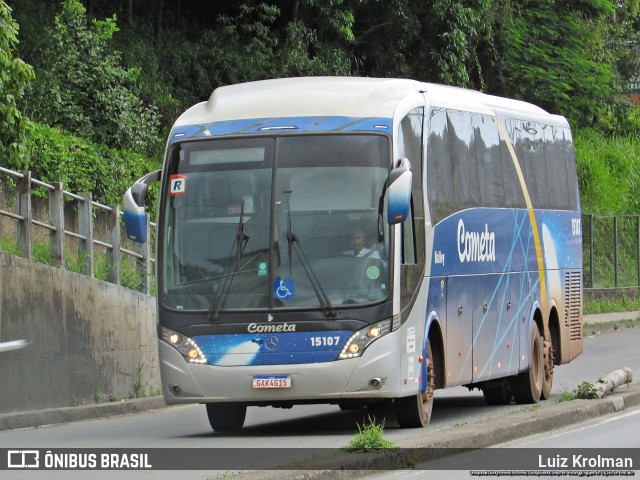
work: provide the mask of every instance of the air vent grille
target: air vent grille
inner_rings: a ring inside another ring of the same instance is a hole
[[[582,334],[581,316],[582,306],[582,275],[580,271],[573,271],[565,273],[565,279],[564,306],[565,304],[564,319],[565,327],[569,328],[571,340],[582,340]]]

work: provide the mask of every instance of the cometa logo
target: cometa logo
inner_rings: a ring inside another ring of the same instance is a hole
[[[261,325],[254,323],[250,323],[247,328],[248,332],[253,333],[260,333],[283,332],[296,332],[296,325],[294,324],[282,323],[284,324],[271,324]]]
[[[460,262],[492,262],[496,260],[495,249],[495,232],[490,232],[486,223],[485,228],[482,232],[466,231],[464,223],[461,218],[458,223],[457,234],[458,251]]]

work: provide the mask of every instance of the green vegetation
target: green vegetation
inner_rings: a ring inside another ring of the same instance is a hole
[[[137,269],[137,261],[128,257],[123,256],[120,261],[120,273],[121,285],[133,290],[140,290],[145,274]],[[32,244],[32,257],[34,261],[47,265],[53,265],[53,260],[49,248],[49,242],[35,241]],[[81,254],[77,254],[69,250],[65,250],[65,270],[76,273],[83,273],[86,261],[86,253]],[[106,253],[94,252],[94,277],[98,280],[107,281],[110,267],[108,257]],[[9,255],[20,256],[20,249],[15,239],[7,237],[0,237],[0,251]],[[152,290],[150,294],[155,295],[155,283],[152,278]]]
[[[375,419],[372,419],[369,415],[369,424],[363,423],[363,425],[357,424],[358,432],[352,440],[348,444],[343,447],[343,450],[352,452],[357,451],[386,450],[394,450],[400,448],[392,442],[384,438],[383,439],[384,426],[375,422]]]
[[[11,10],[5,2],[0,0],[0,165],[10,165],[21,160],[25,154],[25,140],[28,136],[30,124],[28,119],[20,109],[18,104],[25,90],[34,76],[32,67],[19,58],[14,57],[18,42],[18,24],[12,19]]]
[[[578,387],[571,392],[563,392],[558,402],[563,402],[572,400],[577,399],[596,399],[600,398],[599,392],[595,388],[593,384],[587,381],[584,381],[578,385]]]
[[[640,133],[640,114],[619,98],[618,91],[640,71],[640,1],[525,0],[520,6],[498,0],[379,1],[375,0],[249,0],[211,5],[147,0],[112,2],[69,0],[0,0],[0,15],[5,26],[0,35],[3,80],[0,85],[0,165],[33,171],[35,177],[44,181],[62,181],[71,191],[90,191],[100,203],[118,203],[127,185],[144,173],[158,167],[169,126],[183,109],[207,98],[216,86],[266,78],[309,75],[353,75],[406,77],[476,89],[530,101],[568,117],[575,128],[584,211],[598,213],[638,212],[639,208],[634,165],[638,155],[637,140],[630,140]],[[620,179],[624,182],[612,193],[608,181]]]
[[[33,177],[45,182],[63,182],[65,190],[76,192],[92,192],[94,200],[107,205],[120,204],[123,194],[135,179],[152,170],[160,167],[160,160],[153,161],[137,153],[98,145],[61,129],[41,124],[35,124],[31,134],[25,143],[29,156],[28,163],[14,167],[20,170],[31,169]]]
[[[635,134],[631,135],[610,135],[592,128],[579,130],[575,136],[577,164],[583,211],[596,216],[585,215],[583,219],[583,254],[587,287],[639,286],[638,269],[638,215],[640,211],[640,137],[640,111],[635,111],[632,116]],[[593,235],[593,255],[594,265],[590,265],[591,251],[591,235]],[[627,214],[630,216],[615,218],[606,214]],[[614,254],[617,247],[618,256],[616,265]],[[593,286],[589,283],[593,272]]]
[[[93,397],[95,403],[101,403],[104,397],[104,393],[99,386],[98,386],[94,392]]]
[[[558,402],[562,402],[577,399],[596,399],[600,398],[598,391],[593,384],[587,381],[584,381],[578,385],[578,387],[571,392],[564,392]]]
[[[138,364],[139,365],[136,371],[136,376],[134,384],[134,394],[135,398],[139,398],[147,396],[146,390],[142,381],[142,371],[144,367],[144,362]]]
[[[537,404],[533,404],[522,407],[518,412],[533,412],[538,410],[541,406],[540,403],[535,403]],[[517,413],[517,412],[513,412],[513,413]]]
[[[48,40],[40,51],[36,52],[33,59],[37,75],[26,95],[26,112],[34,121],[62,129],[91,140],[97,144],[119,149],[150,153],[156,149],[158,121],[155,107],[144,104],[137,86],[140,69],[123,67],[120,53],[113,49],[113,36],[118,30],[115,14],[103,20],[87,18],[85,7],[77,0],[64,0],[61,11],[55,17],[52,25],[44,25],[44,33]]]
[[[17,242],[14,238],[0,237],[0,251],[7,254],[15,256],[20,256],[20,248]]]
[[[563,391],[560,397],[556,402],[557,403],[561,403],[573,400],[576,398],[574,392]]]
[[[622,294],[622,295],[610,298],[593,299],[587,296],[584,297],[583,312],[585,314],[593,314],[613,312],[640,311],[640,297],[633,295]]]
[[[592,128],[579,130],[574,137],[577,156],[577,164],[583,211],[595,214],[611,214],[640,213],[640,137],[640,111],[633,113],[633,119],[637,123],[635,135],[625,136],[618,135],[610,136],[603,132]]]

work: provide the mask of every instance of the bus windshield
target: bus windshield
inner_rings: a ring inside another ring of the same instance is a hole
[[[167,179],[162,205],[162,235],[159,252],[162,268],[159,279],[162,306],[179,310],[209,310],[215,320],[221,312],[237,310],[299,308],[335,308],[381,301],[389,296],[388,227],[385,219],[384,188],[389,169],[390,146],[386,135],[335,134],[200,140],[178,143],[172,146],[166,168]]]

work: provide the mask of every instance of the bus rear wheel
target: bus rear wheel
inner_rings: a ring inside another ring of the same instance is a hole
[[[428,342],[427,351],[427,387],[425,392],[414,395],[408,397],[398,398],[394,400],[395,410],[400,428],[416,428],[425,427],[429,424],[433,407],[433,396],[435,388],[435,371],[430,342]]]
[[[544,378],[541,396],[542,399],[547,400],[550,398],[552,389],[553,382],[554,368],[554,350],[552,342],[549,340],[544,340]]]
[[[234,432],[242,429],[246,415],[246,405],[234,403],[208,403],[206,407],[207,414],[211,428],[217,432]]]
[[[543,339],[539,332],[536,324],[532,322],[529,337],[530,353],[528,371],[519,374],[510,380],[510,386],[516,403],[521,404],[527,404],[536,403],[540,400],[542,392],[545,372],[544,363],[544,352]]]

